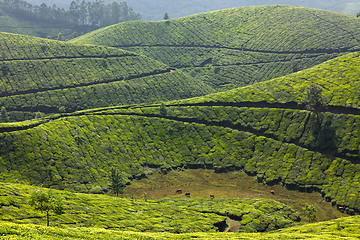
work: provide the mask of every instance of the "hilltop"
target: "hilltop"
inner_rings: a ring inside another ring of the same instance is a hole
[[[71,112],[89,108],[147,103],[153,103],[170,100],[199,96],[213,92],[212,88],[207,86],[202,81],[196,80],[180,71],[174,71],[169,67],[159,62],[144,56],[118,49],[85,45],[79,45],[16,34],[0,33],[0,50],[1,54],[0,65],[0,105],[6,108],[10,113],[10,120],[23,120],[50,113]]]
[[[290,189],[302,189],[321,192],[327,200],[340,207],[344,207],[349,214],[360,210],[359,187],[359,139],[356,133],[359,115],[356,108],[351,108],[349,113],[348,101],[336,101],[342,98],[343,91],[355,92],[358,70],[359,53],[353,53],[330,61],[308,70],[277,79],[213,95],[151,106],[115,107],[89,110],[70,114],[55,115],[45,118],[26,122],[1,125],[1,176],[4,181],[24,181],[45,186],[84,192],[96,191],[103,192],[107,189],[107,174],[110,167],[115,166],[128,174],[129,179],[144,177],[158,168],[165,172],[178,168],[209,168],[219,172],[235,169],[242,170],[248,174],[257,176],[258,181],[267,184],[281,184]],[[329,109],[323,109],[316,114],[295,101],[304,96],[297,92],[302,89],[305,93],[312,83],[324,87],[324,99],[331,94],[331,98],[337,105],[334,111],[332,102],[327,102]],[[321,85],[324,75],[328,85]],[[274,96],[271,102],[266,102],[268,96]]]
[[[354,15],[360,10],[360,4],[353,0],[325,1],[327,0],[304,0],[300,1],[292,0],[251,0],[253,1],[245,0],[205,0],[183,1],[161,1],[157,0],[156,2],[152,0],[145,1],[127,0],[126,2],[137,12],[138,12],[143,16],[143,20],[162,20],[164,13],[166,12],[170,14],[171,18],[176,18],[204,12],[228,8],[241,7],[245,6],[268,5],[285,4],[290,5],[314,8],[339,12],[347,14]],[[64,8],[68,7],[72,0],[52,0],[56,5]],[[28,1],[39,5],[45,1],[40,0],[30,0]],[[113,1],[107,0],[105,2],[111,2]]]
[[[360,22],[356,17],[332,12],[301,7],[285,6],[259,6],[228,9],[204,13],[172,20],[155,22],[147,22],[143,21],[122,23],[100,29],[71,40],[71,42],[110,46],[140,53],[188,73],[192,76],[203,81],[218,91],[228,90],[279,77],[311,67],[341,55],[360,50],[360,36],[358,32]]]

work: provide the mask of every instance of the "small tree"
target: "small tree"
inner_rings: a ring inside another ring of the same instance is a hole
[[[8,113],[5,108],[6,107],[1,107],[0,114],[0,122],[9,122],[10,120]]]
[[[160,115],[165,117],[167,114],[167,109],[165,104],[163,102],[160,106]]]
[[[164,16],[164,20],[168,20],[169,18],[169,17],[168,13],[165,13]]]
[[[311,84],[307,92],[307,108],[312,111],[316,113],[323,107],[324,103],[322,96],[322,90],[319,86],[315,84]]]
[[[49,212],[52,211],[56,214],[58,215],[62,214],[64,210],[63,199],[59,197],[54,195],[53,191],[51,189],[46,192],[46,191],[39,189],[37,189],[32,192],[30,197],[29,204],[35,208],[35,210],[38,210],[42,212],[46,212],[47,226],[49,226]]]
[[[308,218],[309,222],[309,223],[314,222],[318,219],[318,218],[315,213],[317,212],[316,208],[312,205],[305,204],[305,207],[303,209],[305,213],[303,214]]]
[[[110,173],[109,177],[111,182],[109,186],[110,190],[114,193],[116,193],[117,198],[118,196],[119,192],[120,194],[124,192],[124,189],[126,185],[127,181],[126,177],[117,169],[118,168],[113,167],[110,169]]]
[[[360,13],[359,11],[356,15],[356,17],[360,17]]]

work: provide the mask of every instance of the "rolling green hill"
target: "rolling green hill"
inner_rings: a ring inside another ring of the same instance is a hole
[[[0,68],[0,105],[6,108],[10,113],[10,120],[21,120],[31,118],[38,113],[70,112],[89,108],[110,106],[115,105],[149,103],[199,96],[213,92],[212,88],[207,86],[201,81],[195,80],[191,77],[180,72],[171,70],[168,66],[149,58],[129,52],[113,48],[78,45],[15,34],[0,33]]]
[[[54,115],[46,118],[25,122],[0,125],[0,167],[2,181],[23,181],[45,186],[84,192],[96,191],[105,193],[108,182],[108,171],[111,166],[116,166],[128,174],[129,179],[143,177],[154,169],[166,171],[180,167],[199,168],[212,168],[218,171],[227,171],[233,169],[241,169],[251,175],[256,175],[259,182],[270,184],[282,184],[291,189],[304,189],[320,191],[327,201],[344,208],[349,213],[360,210],[359,183],[359,114],[357,107],[356,93],[358,77],[359,53],[353,53],[327,62],[313,68],[284,77],[225,92],[192,99],[169,102],[164,105],[121,107],[115,107],[89,110],[70,114]],[[313,83],[324,89],[323,96],[327,105],[320,109],[317,113],[307,110],[303,105],[305,93]],[[348,99],[343,101],[344,92],[347,92]]]
[[[169,14],[171,18],[176,18],[186,16],[193,14],[227,8],[261,5],[270,5],[283,4],[315,8],[334,11],[352,15],[355,15],[360,9],[360,3],[355,0],[340,0],[336,1],[320,0],[303,0],[299,1],[295,0],[251,0],[253,1],[245,0],[191,0],[183,1],[177,0],[168,1],[162,0],[148,0],[146,1],[130,0],[125,1],[143,16],[143,20],[162,20],[165,12]],[[52,0],[51,2],[61,7],[67,8],[70,4],[72,0]],[[39,5],[45,1],[41,0],[28,0],[28,2],[34,3]],[[109,3],[113,1],[107,0],[105,2]]]
[[[70,41],[77,43],[88,43],[116,47],[143,54],[189,73],[194,77],[203,81],[218,91],[227,90],[282,76],[308,68],[343,54],[360,50],[360,36],[358,31],[360,23],[356,17],[338,13],[307,8],[288,6],[259,6],[228,9],[204,13],[167,21],[151,22],[127,22],[102,28]]]

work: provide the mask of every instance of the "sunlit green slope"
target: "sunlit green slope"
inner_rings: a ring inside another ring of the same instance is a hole
[[[191,77],[178,71],[173,71],[167,66],[150,58],[114,48],[78,45],[15,34],[0,33],[0,106],[4,106],[11,113],[10,119],[15,120],[30,118],[37,112],[51,113],[58,112],[70,112],[83,109],[116,105],[142,103],[151,103],[175,99],[180,99],[207,94],[214,91],[201,81],[195,80]]]
[[[68,226],[110,228],[124,231],[181,233],[192,232],[210,232],[223,231],[227,228],[226,219],[230,218],[241,222],[240,232],[263,232],[293,226],[301,219],[298,212],[283,204],[269,199],[193,199],[185,197],[180,199],[146,200],[120,198],[102,195],[72,193],[64,191],[53,191],[55,195],[61,196],[64,200],[65,213],[59,216],[51,216],[51,226]],[[42,224],[46,223],[44,214],[36,211],[28,204],[30,193],[35,187],[17,184],[8,184],[0,183],[1,194],[0,201],[1,208],[0,220],[18,223],[27,223]]]
[[[146,21],[122,23],[97,30],[80,37],[71,41],[78,43],[87,43],[117,47],[143,54],[160,61],[172,67],[181,69],[188,72],[194,77],[201,79],[219,91],[247,85],[285,75],[314,66],[329,59],[360,49],[360,35],[358,31],[360,23],[356,17],[328,11],[289,6],[261,6],[237,8],[209,12],[167,21],[151,22]]]
[[[321,191],[327,200],[351,213],[360,210],[360,199],[358,193],[360,189],[359,127],[360,121],[358,109],[347,107],[349,102],[353,106],[358,106],[355,96],[348,101],[340,101],[343,97],[343,91],[356,92],[359,71],[354,67],[359,60],[359,53],[354,53],[330,61],[311,69],[281,78],[230,91],[182,101],[170,102],[165,105],[118,107],[88,110],[71,114],[55,115],[51,117],[26,122],[1,125],[0,146],[0,162],[1,176],[4,181],[22,181],[78,191],[88,192],[95,188],[101,192],[107,189],[109,168],[114,165],[128,174],[130,178],[146,176],[153,168],[169,170],[181,167],[213,168],[217,171],[225,171],[233,169],[242,169],[249,174],[256,175],[259,182],[271,184],[279,183],[291,189],[309,189]],[[323,97],[328,107],[324,106],[316,113],[307,110],[302,103],[311,84],[315,84],[324,89]],[[276,97],[267,101],[269,95]],[[331,100],[327,101],[329,95]]]
[[[285,240],[292,239],[332,240],[342,239],[346,240],[357,239],[360,237],[358,230],[360,226],[360,220],[358,216],[343,218],[331,221],[318,223],[307,224],[299,227],[295,227],[268,233],[193,233],[178,234],[168,233],[147,233],[124,231],[108,230],[97,228],[82,228],[78,227],[72,228],[47,227],[29,224],[20,224],[5,222],[1,222],[0,229],[3,239],[7,239],[11,236],[11,239],[62,239],[66,238],[77,239],[156,239],[160,240],[163,239],[235,239],[247,240],[254,239],[266,240],[281,239]]]

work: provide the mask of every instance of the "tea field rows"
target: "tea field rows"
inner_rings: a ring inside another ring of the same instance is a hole
[[[195,80],[191,77],[181,72],[172,70],[166,65],[143,56],[113,48],[77,45],[20,35],[2,33],[1,43],[0,100],[0,105],[6,108],[10,113],[10,119],[13,121],[33,118],[37,112],[45,113],[68,112],[90,108],[127,104],[152,103],[195,96],[200,96],[212,92],[212,88],[207,86],[201,81]]]
[[[88,43],[116,47],[143,54],[160,61],[172,67],[182,69],[194,77],[200,79],[218,91],[223,91],[271,79],[302,70],[347,53],[359,50],[359,44],[360,36],[357,30],[360,24],[355,17],[338,13],[301,7],[279,6],[266,6],[235,8],[209,12],[167,21],[151,22],[132,22],[118,24],[94,31],[71,41],[78,43]]]

